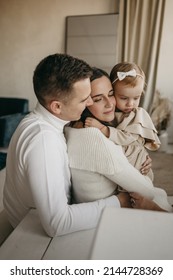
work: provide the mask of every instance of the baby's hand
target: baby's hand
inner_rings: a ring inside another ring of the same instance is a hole
[[[146,157],[146,159],[144,163],[143,162],[141,169],[140,170],[143,175],[147,175],[150,170],[152,166],[152,160],[149,156],[148,154]]]
[[[89,117],[87,118],[86,118],[84,127],[86,128],[89,127],[93,127],[97,128],[107,137],[109,137],[109,128],[106,126],[102,124],[102,123],[95,119],[90,117]]]
[[[94,127],[100,129],[103,127],[103,124],[101,123],[97,120],[93,118],[89,117],[87,119],[86,117],[85,124],[85,128],[90,127]]]

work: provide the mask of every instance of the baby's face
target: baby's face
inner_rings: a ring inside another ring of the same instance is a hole
[[[135,86],[127,85],[121,81],[116,82],[114,86],[114,91],[116,102],[116,108],[125,113],[130,113],[133,109],[138,107],[139,105],[141,96],[143,91],[144,85],[144,83],[142,79],[139,79],[139,80]]]

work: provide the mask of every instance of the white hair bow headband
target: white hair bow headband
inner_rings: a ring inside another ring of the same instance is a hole
[[[117,72],[117,76],[119,76],[111,83],[114,84],[118,79],[120,81],[124,79],[128,76],[130,76],[134,77],[139,76],[143,78],[144,77],[140,74],[136,73],[136,71],[137,70],[133,69],[127,72]]]

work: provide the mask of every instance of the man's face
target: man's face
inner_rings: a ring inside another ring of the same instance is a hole
[[[87,106],[89,106],[93,104],[93,102],[90,95],[91,91],[91,88],[90,79],[88,78],[76,82],[73,86],[73,92],[70,99],[67,101],[61,101],[60,108],[60,114],[57,116],[60,118],[67,121],[72,121],[79,120],[81,116],[82,113],[86,107]]]

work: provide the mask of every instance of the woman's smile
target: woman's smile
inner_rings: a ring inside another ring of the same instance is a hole
[[[102,114],[107,114],[105,115],[110,114],[114,113],[115,109],[111,109],[111,110],[105,112]]]

